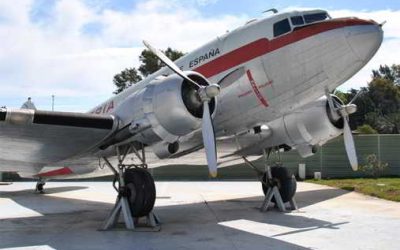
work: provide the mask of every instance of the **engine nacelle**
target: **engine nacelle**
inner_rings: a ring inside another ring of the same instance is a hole
[[[157,157],[161,159],[167,158],[172,155],[178,152],[179,148],[179,144],[178,142],[170,143],[163,142],[159,142],[159,143],[154,144],[150,147],[152,147],[152,150]]]
[[[203,109],[203,105],[198,96],[196,87],[186,81],[176,74],[165,77],[158,77],[141,90],[134,93],[130,96],[121,104],[116,108],[115,115],[125,124],[132,123],[131,127],[137,129],[149,127],[137,136],[139,140],[146,144],[154,146],[160,158],[166,157],[170,151],[167,146],[176,142],[180,137],[188,134],[200,128]],[[207,81],[201,74],[194,72],[186,72],[189,77],[201,85],[208,85]],[[214,112],[215,108],[215,100],[210,100],[210,112]]]
[[[338,136],[342,133],[343,125],[343,119],[335,120],[330,113],[326,97],[321,97],[321,98],[311,103],[304,106],[295,112],[284,116],[267,124],[272,134],[266,140],[265,148],[280,145],[285,148],[287,146],[296,149],[302,157],[310,156],[316,152],[315,145],[322,145],[329,140]]]

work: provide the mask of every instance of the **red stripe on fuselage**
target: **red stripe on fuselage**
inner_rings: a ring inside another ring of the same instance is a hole
[[[65,167],[63,168],[46,172],[38,174],[37,176],[40,177],[50,177],[64,175],[68,175],[73,173],[71,169],[67,167]]]
[[[259,100],[263,106],[268,107],[268,103],[266,99],[264,98],[260,92],[254,79],[252,75],[250,70],[247,70],[246,73],[253,90],[256,96]]]
[[[354,18],[340,18],[342,19],[329,20],[324,22],[312,24],[302,27],[301,27],[286,35],[270,40],[266,38],[262,38],[227,53],[213,60],[194,69],[193,70],[198,72],[209,78],[229,69],[276,50],[288,45],[321,33],[331,30],[349,26],[362,25],[376,25],[376,22]]]

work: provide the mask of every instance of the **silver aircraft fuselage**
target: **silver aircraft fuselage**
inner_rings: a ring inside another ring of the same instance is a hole
[[[350,78],[362,68],[374,55],[382,42],[383,34],[381,27],[375,21],[349,18],[330,19],[295,29],[290,33],[274,38],[272,31],[272,24],[284,15],[293,15],[291,12],[250,23],[218,38],[176,61],[177,66],[186,71],[196,71],[208,78],[210,82],[217,82],[233,70],[241,66],[246,67],[246,77],[240,79],[222,91],[218,98],[217,111],[214,118],[215,129],[219,136],[229,135],[248,129],[261,122],[273,120],[298,108],[324,95],[324,88],[334,89]],[[163,68],[146,79],[91,110],[94,113],[112,113],[126,97],[146,87],[153,80],[159,76],[172,73],[167,68]],[[112,108],[109,107],[112,102]]]
[[[325,94],[325,89],[333,90],[357,73],[374,55],[382,43],[383,33],[381,26],[372,20],[364,20],[356,18],[346,18],[328,19],[301,25],[296,25],[290,20],[290,31],[278,36],[274,35],[274,23],[284,19],[314,12],[310,11],[296,12],[279,14],[263,19],[251,22],[237,29],[223,35],[179,59],[175,62],[183,71],[194,71],[201,74],[213,83],[217,83],[231,72],[240,67],[244,68],[245,74],[227,87],[222,89],[217,101],[214,117],[214,125],[217,138],[228,137],[250,129],[256,126],[267,123],[293,112],[307,104],[316,100]],[[89,112],[97,114],[114,114],[120,105],[127,98],[145,89],[155,80],[164,75],[168,75],[172,73],[168,68],[163,68],[154,74],[94,108]],[[85,177],[105,174],[105,170],[99,169],[99,163],[95,162],[88,168],[69,166],[71,177]],[[178,138],[181,144],[195,145],[202,139],[191,134]],[[181,163],[180,157],[176,159],[163,159],[161,164]],[[158,159],[154,156],[149,155],[149,163]],[[199,164],[206,161],[199,160]]]

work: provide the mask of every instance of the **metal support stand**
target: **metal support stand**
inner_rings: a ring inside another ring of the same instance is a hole
[[[262,205],[260,209],[261,212],[267,212],[272,200],[273,196],[275,199],[275,204],[281,212],[286,212],[287,208],[285,204],[282,199],[281,195],[280,195],[278,187],[275,185],[268,189],[268,190]],[[288,202],[290,206],[290,210],[298,210],[298,207],[294,197]]]
[[[134,218],[131,213],[124,179],[125,169],[132,167],[140,167],[147,168],[147,164],[145,163],[144,146],[142,149],[142,154],[141,156],[134,146],[130,145],[121,156],[118,146],[117,148],[118,164],[118,173],[106,157],[102,157],[106,164],[113,172],[115,176],[118,181],[118,188],[116,188],[115,183],[113,184],[118,193],[118,196],[114,207],[100,229],[101,230],[109,230],[117,227],[119,218],[122,211],[123,217],[123,223],[125,224],[125,228],[129,230],[142,231],[160,231],[160,221],[156,215],[151,211],[145,218],[145,223],[140,223],[140,217]],[[140,164],[132,164],[128,165],[122,164],[127,154],[129,154],[132,150],[141,162]],[[147,228],[147,230],[143,230],[143,228]]]
[[[281,212],[286,212],[286,209],[280,194],[277,186],[273,186],[272,188],[269,188],[266,195],[262,205],[260,209],[261,212],[263,212],[267,211],[269,206],[271,202],[273,197],[275,198],[275,202],[277,206]]]
[[[255,170],[257,174],[258,178],[263,185],[269,186],[268,190],[265,196],[264,200],[260,209],[261,212],[266,212],[272,202],[273,197],[275,199],[274,203],[278,208],[280,212],[286,212],[287,210],[286,206],[281,196],[277,183],[273,178],[271,172],[271,168],[269,164],[268,165],[268,160],[271,150],[267,153],[266,150],[263,150],[263,154],[265,161],[265,170],[264,172],[260,170],[253,164],[244,157],[242,157],[246,164]],[[294,197],[289,201],[290,206],[290,210],[298,210],[298,207]],[[278,155],[279,161],[280,163],[280,155]],[[266,177],[264,181],[264,176]]]
[[[35,192],[38,192],[40,194],[44,194],[44,186],[46,183],[44,179],[40,178],[37,182],[35,190]]]

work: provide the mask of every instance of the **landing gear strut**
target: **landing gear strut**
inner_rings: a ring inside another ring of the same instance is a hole
[[[269,153],[267,154],[264,149],[265,168],[265,172],[260,170],[244,157],[243,158],[246,164],[248,165],[256,171],[259,179],[262,184],[262,188],[265,196],[263,203],[260,209],[261,212],[266,212],[272,202],[277,207],[281,212],[285,212],[287,209],[285,203],[289,203],[291,210],[297,210],[298,208],[294,198],[296,191],[297,185],[295,177],[290,173],[288,169],[283,167],[280,165],[273,166],[271,167],[268,163]]]
[[[121,211],[122,213],[126,229],[131,230],[138,230],[139,228],[144,226],[151,229],[151,231],[160,231],[160,225],[159,220],[156,215],[152,212],[156,197],[156,191],[154,181],[151,175],[147,170],[147,166],[144,152],[144,148],[142,145],[142,153],[141,155],[133,145],[128,146],[123,148],[124,152],[121,154],[121,147],[116,148],[118,159],[118,171],[115,169],[107,158],[103,157],[105,163],[114,173],[115,177],[113,185],[118,193],[116,203],[109,216],[106,220],[100,230],[108,230],[117,226],[118,221]],[[136,157],[141,162],[137,164],[125,164],[123,163],[126,157],[132,150]],[[144,217],[145,219],[145,224],[140,224],[140,219]],[[114,185],[118,181],[118,188]]]

